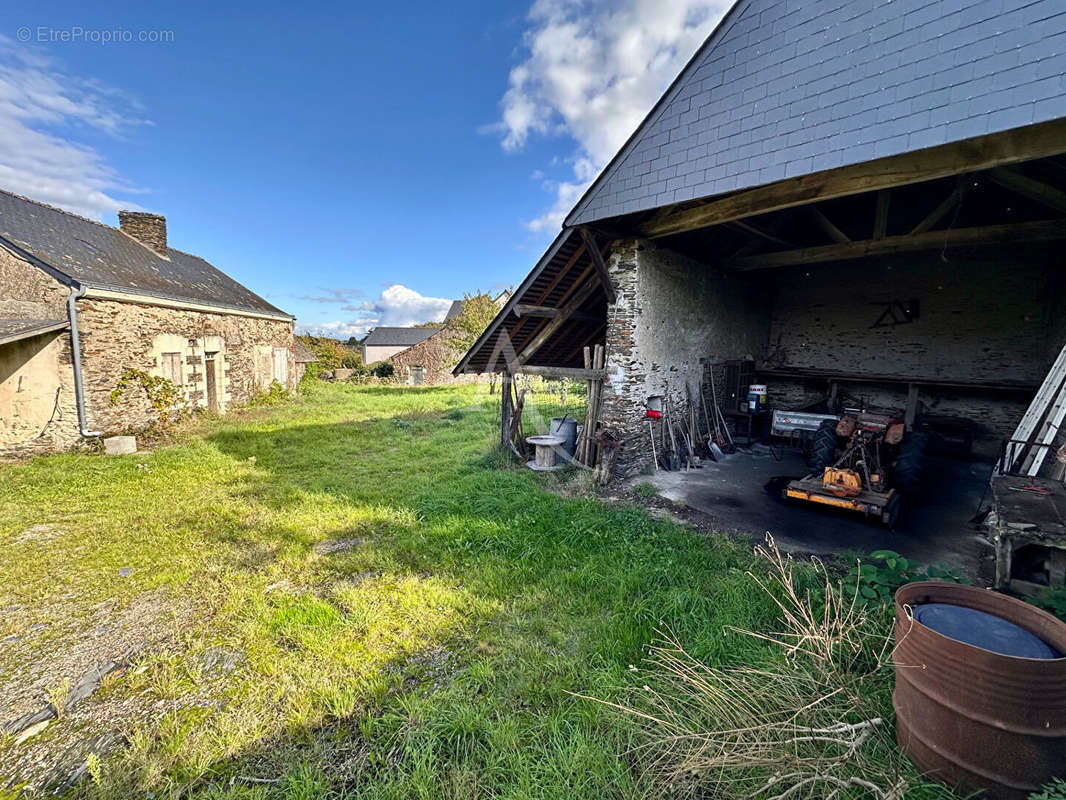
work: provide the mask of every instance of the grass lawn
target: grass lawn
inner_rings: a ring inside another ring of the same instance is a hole
[[[0,467],[0,704],[0,723],[63,698],[95,659],[130,662],[106,677],[100,690],[28,740],[0,739],[0,774],[43,785],[62,783],[65,773],[48,768],[83,762],[87,743],[110,741],[72,792],[87,797],[635,798],[648,795],[651,781],[632,754],[638,731],[624,715],[573,693],[616,699],[643,682],[643,650],[660,624],[672,630],[693,654],[709,663],[757,663],[769,657],[763,644],[722,632],[725,625],[760,628],[772,624],[776,611],[744,572],[754,563],[747,547],[702,535],[628,504],[567,495],[565,479],[498,467],[492,455],[495,404],[482,387],[408,389],[314,385],[294,401],[198,422],[178,432],[173,443],[135,456],[61,455]]]

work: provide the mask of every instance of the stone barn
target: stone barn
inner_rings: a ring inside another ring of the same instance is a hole
[[[168,246],[165,218],[156,214],[120,211],[118,229],[0,190],[0,454],[9,455],[67,448],[82,440],[145,426],[154,415],[139,386],[129,388],[114,403],[111,395],[128,369],[169,379],[178,388],[180,405],[223,412],[276,382],[291,390],[295,384],[293,318],[240,284],[203,259]]]
[[[944,447],[968,458],[995,459],[1013,433],[1066,342],[1066,290],[1062,250],[1066,229],[1066,9],[1051,1],[1008,7],[980,0],[898,0],[892,3],[792,3],[781,0],[739,0],[568,215],[561,233],[456,370],[565,375],[603,382],[598,425],[616,430],[622,442],[614,470],[618,478],[654,471],[647,412],[667,398],[676,410],[702,396],[717,404],[736,439],[784,443],[772,434],[772,410],[832,413],[848,407],[893,409]],[[598,344],[606,346],[605,370],[588,370],[583,349]],[[746,414],[751,385],[766,386],[766,402]],[[1061,469],[1049,456],[1044,473]]]
[[[383,326],[371,329],[361,343],[361,352],[364,364],[369,365],[388,360],[410,347],[420,343],[442,330],[438,327],[395,327]]]

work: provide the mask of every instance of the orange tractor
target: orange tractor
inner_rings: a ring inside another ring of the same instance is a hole
[[[825,420],[814,435],[809,463],[813,471],[803,478],[790,482],[784,492],[786,498],[854,511],[876,518],[891,527],[897,519],[902,493],[916,489],[920,481],[920,471],[927,440],[926,434],[907,430],[903,421],[892,414],[849,409],[839,420]]]

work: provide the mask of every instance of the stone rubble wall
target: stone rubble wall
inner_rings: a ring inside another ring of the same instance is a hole
[[[140,387],[132,386],[116,406],[111,404],[111,394],[127,366],[156,375],[162,374],[161,353],[181,352],[184,399],[190,407],[207,407],[203,353],[216,350],[216,384],[221,410],[249,401],[257,391],[267,389],[274,378],[273,348],[286,349],[287,389],[294,390],[298,381],[292,321],[157,307],[121,301],[84,298],[78,301],[78,318],[81,335],[83,371],[89,428],[109,435],[151,425],[155,417]],[[79,443],[70,333],[63,331],[0,347],[0,456],[14,456],[69,448]],[[40,269],[0,247],[0,317],[66,320],[69,289]]]
[[[437,333],[420,343],[398,353],[390,359],[394,367],[394,381],[405,384],[412,384],[412,367],[420,366],[424,368],[423,385],[441,385],[476,382],[479,376],[471,375],[453,376],[451,371],[463,355],[463,351],[455,347],[452,342],[453,334],[446,329]]]
[[[607,262],[619,296],[608,310],[607,363],[602,422],[620,429],[624,443],[616,473],[626,477],[651,467],[651,450],[645,410],[649,396],[668,394],[679,419],[685,412],[685,385],[694,390],[701,379],[708,404],[711,400],[707,375],[713,371],[721,395],[726,361],[754,359],[760,366],[878,376],[931,378],[953,383],[1040,383],[1066,339],[1066,280],[1055,248],[1046,246],[929,253],[738,275],[728,274],[644,240],[617,241]],[[973,422],[976,453],[994,456],[1003,438],[1011,434],[1032,397],[1031,391],[925,386],[920,391],[922,413]],[[799,408],[824,398],[825,380],[765,376],[771,406]],[[903,410],[906,404],[906,384],[841,383],[841,390],[870,404]],[[918,301],[918,320],[899,325],[876,325],[888,303]]]
[[[78,302],[83,354],[83,373],[90,426],[107,434],[147,426],[155,417],[140,387],[131,387],[115,406],[111,402],[111,394],[127,367],[161,375],[161,352],[181,352],[183,356],[183,394],[190,408],[207,408],[204,352],[216,351],[216,386],[221,410],[249,401],[257,392],[267,389],[274,378],[272,370],[273,347],[287,349],[288,378],[286,388],[292,390],[296,385],[293,326],[289,321],[165,308],[118,301],[86,298]],[[172,341],[185,346],[180,350],[169,350]]]
[[[651,437],[645,413],[649,396],[666,395],[679,421],[687,414],[686,385],[693,402],[697,403],[705,364],[763,356],[769,332],[769,306],[759,284],[743,277],[730,275],[642,239],[616,242],[606,263],[617,293],[617,302],[607,308],[607,377],[603,386],[601,423],[619,429],[623,442],[616,466],[616,476],[629,476],[651,468]],[[660,443],[661,429],[655,424],[656,448]]]

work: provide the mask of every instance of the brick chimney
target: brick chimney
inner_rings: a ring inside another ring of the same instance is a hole
[[[167,246],[166,220],[164,216],[145,212],[123,210],[118,212],[119,224],[121,230],[139,241],[164,258],[168,257]]]

